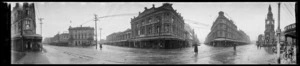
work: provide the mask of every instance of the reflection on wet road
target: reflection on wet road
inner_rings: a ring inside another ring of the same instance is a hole
[[[233,50],[233,47],[216,47],[208,46],[203,44],[200,46],[198,46],[198,50],[199,48],[198,54],[195,54],[192,47],[188,48],[174,49],[147,49],[135,48],[121,47],[115,46],[103,45],[103,49],[98,49],[98,52],[103,53],[107,53],[114,57],[119,58],[115,60],[110,60],[112,61],[116,61],[124,63],[135,64],[186,64],[271,64],[275,63],[274,58],[275,60],[276,55],[272,53],[269,52],[268,48],[259,48],[254,44],[245,45],[237,46],[236,51]],[[126,61],[121,61],[119,60],[123,59]],[[94,48],[96,47],[92,47],[90,48]]]

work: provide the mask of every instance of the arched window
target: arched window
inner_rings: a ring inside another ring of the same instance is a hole
[[[138,35],[140,35],[140,30],[138,28]]]
[[[167,23],[165,26],[165,30],[164,28],[165,32],[169,32],[169,25]]]
[[[171,21],[171,23],[174,23],[174,18],[172,16]]]
[[[162,20],[163,19],[159,16],[156,16],[156,22],[161,22]]]
[[[30,15],[30,13],[28,9],[26,10],[24,11],[26,11],[26,15]]]
[[[152,29],[151,28],[153,27],[149,26],[148,29],[149,30],[148,34],[151,34],[152,33]]]
[[[26,20],[25,23],[25,29],[30,29],[30,22]]]
[[[152,22],[152,18],[150,16],[148,19],[149,24],[150,23]]]
[[[160,33],[160,26],[157,26],[157,31],[155,32]]]

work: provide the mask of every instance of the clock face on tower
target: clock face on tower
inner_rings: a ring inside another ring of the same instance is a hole
[[[267,23],[268,25],[270,21],[267,21]]]

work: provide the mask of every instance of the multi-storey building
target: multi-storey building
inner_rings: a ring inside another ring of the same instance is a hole
[[[107,36],[106,40],[107,38],[107,41],[113,42],[111,41],[119,41],[129,39],[131,38],[131,29],[128,29],[122,32],[113,33]]]
[[[63,46],[67,46],[68,44],[69,38],[69,34],[67,33],[58,34],[60,33],[56,34],[53,38],[52,36],[50,44]]]
[[[62,42],[68,42],[69,38],[69,33],[63,33],[59,35],[59,41]]]
[[[83,26],[79,27],[72,27],[70,26],[68,30],[69,30],[69,45],[72,46],[76,46],[91,45],[94,41],[94,28],[92,27],[81,27]]]
[[[274,44],[275,45],[276,40],[275,36],[274,25],[274,20],[271,8],[271,6],[269,5],[267,17],[265,21],[265,31],[264,33],[265,43],[263,44],[272,45]]]
[[[135,41],[142,45],[155,44],[161,48],[168,48],[173,45],[170,44],[172,44],[177,46],[182,45],[182,47],[187,46],[186,43],[186,36],[187,32],[184,29],[184,24],[185,24],[182,16],[177,12],[173,9],[172,4],[166,3],[164,3],[161,7],[155,8],[154,4],[153,7],[148,9],[149,8],[145,7],[145,10],[136,17],[135,17],[131,20],[132,36]],[[170,43],[172,42],[178,42],[176,43]],[[175,44],[179,43],[178,44],[178,45]]]
[[[17,3],[16,4],[15,8],[14,6],[11,15],[11,22],[12,20],[11,29],[12,30],[11,32],[12,38],[13,50],[20,51],[35,49],[39,49],[43,46],[41,46],[42,36],[38,34],[36,34],[36,24],[35,10],[34,3],[25,3],[21,4]]]
[[[52,42],[57,43],[61,40],[59,40],[60,38],[59,33],[58,33],[55,35],[54,36],[52,39]]]
[[[235,43],[240,44],[245,44],[250,43],[250,39],[248,35],[242,31],[237,29],[237,27],[232,20],[230,20],[224,16],[224,12],[220,10],[218,18],[215,20],[211,28],[211,32],[207,35],[205,42],[205,44],[214,45],[214,46],[218,45],[225,46],[229,46]]]
[[[164,3],[161,7],[155,8],[154,4],[151,9],[146,7],[145,7],[143,12],[139,12],[138,16],[131,19],[131,32],[127,32],[130,34],[128,35],[125,33],[124,35],[123,32],[119,33],[114,33],[108,36],[107,38],[108,42],[110,42],[114,43],[119,40],[127,41],[129,42],[120,43],[121,45],[128,44],[128,46],[132,47],[136,47],[155,48],[171,48],[186,47],[190,46],[187,41],[188,32],[183,28],[185,28],[185,24],[182,16],[177,11],[173,9],[172,4],[166,3]],[[129,39],[125,39],[122,37],[126,36],[125,37],[129,36],[130,37]]]

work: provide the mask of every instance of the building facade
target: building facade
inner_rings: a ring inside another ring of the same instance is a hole
[[[59,33],[58,32],[55,36],[54,34],[54,36],[51,40],[53,41],[51,42],[58,43],[60,40],[59,41],[60,37]]]
[[[38,34],[36,34],[36,25],[35,8],[34,3],[26,3],[27,2],[20,4],[21,3],[16,3],[15,7],[13,7],[13,10],[11,12],[11,35],[13,47],[12,49],[18,51],[22,51],[35,49],[40,50],[41,46],[42,36]]]
[[[125,41],[132,38],[131,35],[132,35],[131,32],[132,32],[131,29],[128,29],[122,32],[119,32],[113,33],[109,35],[106,37],[106,41],[111,42],[121,41]]]
[[[185,24],[182,16],[177,11],[173,9],[172,4],[168,3],[165,3],[161,6],[156,8],[153,4],[152,8],[150,8],[145,7],[143,12],[139,12],[139,14],[137,17],[133,17],[131,20],[131,30],[130,30],[123,32],[114,33],[108,36],[107,37],[107,41],[113,43],[111,44],[123,45],[131,47],[151,48],[172,48],[187,47],[192,45],[188,45],[187,41],[188,37],[187,37],[189,33],[185,30]]]
[[[214,45],[214,46],[219,45],[226,46],[230,44],[236,43],[241,44],[245,44],[250,43],[250,39],[248,35],[244,32],[242,30],[238,30],[236,25],[234,24],[233,20],[231,20],[227,18],[224,16],[224,12],[220,10],[219,15],[215,21],[214,21],[212,26],[211,29],[210,33],[207,36],[205,42],[205,44]]]
[[[81,46],[88,45],[92,45],[94,41],[94,28],[92,27],[84,27],[80,26],[82,27],[69,27],[69,40],[68,42],[70,46]]]
[[[265,30],[264,34],[265,40],[265,44],[270,45],[275,44],[276,39],[275,35],[274,26],[274,20],[272,12],[271,6],[269,5],[267,17],[265,20]]]
[[[131,21],[131,26],[133,35],[133,38],[137,38],[150,37],[164,35],[171,35],[177,38],[183,39],[185,38],[184,34],[187,32],[184,29],[184,24],[185,24],[183,19],[181,15],[178,13],[172,8],[172,4],[166,3],[161,6],[162,7],[155,8],[153,4],[153,7],[149,9],[146,6],[145,9],[142,13],[139,13],[138,17],[134,17]]]
[[[49,44],[55,45],[64,46],[68,46],[69,37],[69,33],[63,33],[61,34],[57,33],[53,38],[52,36],[50,40],[52,41],[48,43],[51,43]]]
[[[69,38],[69,33],[63,33],[59,35],[59,41],[62,42],[68,42]]]
[[[12,33],[11,35],[13,36],[22,35],[20,34],[25,35],[29,35],[36,34],[36,29],[35,8],[33,3],[29,4],[30,3],[25,3],[22,5],[21,5],[18,3],[15,4],[17,5],[13,8],[11,16],[12,20],[11,18],[12,23],[11,21],[12,25]]]

